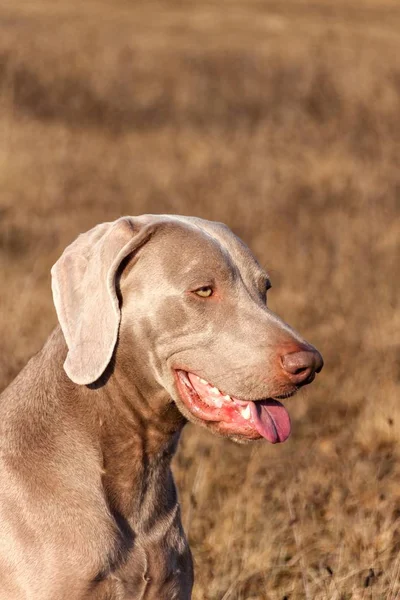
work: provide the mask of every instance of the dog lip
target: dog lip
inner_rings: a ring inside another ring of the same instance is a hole
[[[264,402],[267,400],[275,400],[279,401],[287,399],[293,397],[298,391],[297,387],[287,392],[280,394],[275,394],[268,396],[253,398],[244,399],[224,392],[219,390],[222,397],[228,396],[233,399],[236,403],[246,405],[250,402],[258,403],[260,402]],[[189,374],[193,375],[201,380],[201,377],[192,371],[186,368],[181,367],[177,367],[172,369],[187,385],[193,388],[193,386],[190,381]],[[209,386],[213,385],[207,381]],[[203,381],[206,381],[204,378]]]
[[[196,386],[191,379],[194,378],[198,379],[203,385],[208,387],[213,395],[217,398],[225,399],[229,402],[231,400],[236,403],[240,405],[246,406],[251,402],[257,401],[259,400],[242,399],[224,392],[201,377],[193,372],[188,370],[176,369],[177,373],[186,386],[194,390],[201,400],[200,393],[196,390]]]
[[[242,400],[233,396],[225,395],[218,389],[192,372],[176,368],[175,375],[178,380],[178,389],[179,395],[186,406],[192,414],[203,421],[218,423],[219,428],[232,435],[239,435],[252,439],[263,437],[272,443],[278,443],[286,440],[290,433],[290,418],[284,406],[277,400],[270,397],[257,400]]]
[[[182,369],[174,369],[176,377],[178,381],[177,385],[180,398],[189,411],[196,417],[203,421],[216,423],[227,426],[232,426],[229,433],[234,434],[239,434],[245,437],[256,438],[261,437],[255,430],[247,419],[241,417],[239,406],[246,405],[242,407],[244,411],[249,402],[243,402],[237,403],[233,400],[224,402],[221,406],[207,404],[190,381],[190,375],[194,376],[200,379],[199,376],[195,375],[190,371],[185,371]],[[221,402],[223,398],[222,393],[220,393]]]
[[[296,388],[292,390],[283,394],[271,396],[271,399],[276,400],[284,400],[292,397],[297,393],[298,389]]]

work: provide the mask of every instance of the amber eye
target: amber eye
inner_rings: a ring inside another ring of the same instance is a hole
[[[205,286],[193,291],[195,294],[203,298],[207,298],[211,296],[213,293],[213,289],[209,286]]]

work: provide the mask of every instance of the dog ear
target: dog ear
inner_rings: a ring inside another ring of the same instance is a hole
[[[145,244],[154,231],[156,220],[146,217],[124,217],[114,222],[101,224],[81,235],[66,249],[51,270],[53,298],[58,317],[68,348],[64,369],[72,381],[78,384],[87,385],[96,381],[104,372],[112,357],[118,335],[120,319],[120,308],[116,288],[116,276],[122,261],[130,254]]]

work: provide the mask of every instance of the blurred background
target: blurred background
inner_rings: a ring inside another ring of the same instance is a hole
[[[174,467],[196,569],[195,600],[394,599],[400,598],[400,369],[399,365],[400,103],[400,6],[397,0],[228,0],[144,2],[121,0],[1,0],[0,9],[0,388],[5,387],[42,343],[57,322],[50,291],[50,268],[68,243],[91,226],[126,214],[179,213],[224,221],[247,242],[273,279],[270,306],[321,350],[327,366],[314,385],[285,403],[292,415],[293,434],[285,445],[259,444],[241,447],[192,426],[186,428]]]

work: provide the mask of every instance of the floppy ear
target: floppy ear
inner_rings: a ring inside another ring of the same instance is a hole
[[[71,380],[78,384],[86,385],[94,382],[102,375],[111,359],[117,339],[120,320],[120,309],[115,283],[117,271],[124,258],[144,244],[152,234],[155,228],[148,218],[123,217],[114,222],[101,224],[81,235],[67,248],[51,270],[53,298],[58,317],[69,351],[63,367]]]

